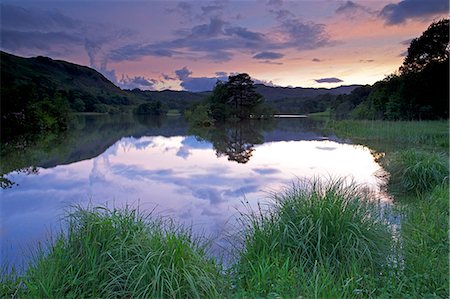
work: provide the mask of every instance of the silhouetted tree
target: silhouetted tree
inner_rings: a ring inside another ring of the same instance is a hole
[[[428,28],[421,36],[412,40],[408,49],[408,53],[400,69],[401,74],[407,74],[413,72],[415,73],[421,71],[426,67],[432,63],[448,63],[449,57],[449,19],[442,19],[442,20],[432,23]]]
[[[253,109],[255,109],[262,101],[262,96],[255,91],[254,83],[251,79],[249,75],[245,73],[241,73],[241,74],[230,76],[226,85],[228,89],[228,102],[234,106],[234,112],[237,117],[241,119],[249,118]]]

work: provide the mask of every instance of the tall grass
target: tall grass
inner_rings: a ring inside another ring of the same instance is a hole
[[[35,262],[19,280],[23,287],[17,291],[20,297],[43,298],[212,298],[219,297],[222,280],[219,267],[213,260],[206,257],[205,248],[193,239],[188,231],[169,223],[158,220],[148,220],[135,210],[126,209],[121,211],[101,208],[78,209],[68,216],[68,231],[66,235],[61,235],[49,249],[49,253],[39,252]]]
[[[336,134],[342,138],[348,138],[355,142],[362,143],[380,151],[394,151],[400,148],[420,147],[426,150],[436,150],[436,149],[448,151],[449,143],[449,124],[448,120],[436,121],[379,121],[357,120],[344,120],[340,121],[331,121],[327,122],[324,128],[327,132]]]
[[[408,206],[405,220],[402,224],[403,248],[404,261],[405,269],[404,268],[405,291],[415,295],[415,297],[437,297],[444,298],[449,296],[449,230],[448,226],[449,220],[449,211],[448,207],[449,195],[448,181],[435,187],[430,194]]]
[[[390,243],[391,237],[387,224],[381,219],[377,208],[369,201],[366,194],[354,184],[347,184],[342,180],[325,183],[317,181],[310,182],[305,186],[297,185],[281,194],[276,196],[268,211],[250,214],[242,219],[246,229],[243,238],[243,248],[235,268],[237,279],[236,284],[239,292],[247,296],[278,294],[288,297],[304,296],[309,297],[326,297],[359,296],[362,292],[367,295],[374,291],[373,280],[365,281],[365,277],[377,275],[386,263],[391,249]]]
[[[409,149],[409,150],[400,151],[393,154],[389,157],[386,163],[386,169],[390,172],[391,176],[390,182],[393,187],[401,191],[421,193],[430,191],[436,186],[448,181],[449,173],[448,157],[446,157],[442,154]]]

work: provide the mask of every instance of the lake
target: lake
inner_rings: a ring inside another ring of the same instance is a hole
[[[271,195],[299,180],[317,177],[349,177],[375,191],[383,198],[378,174],[383,171],[369,148],[340,140],[332,135],[328,136],[320,132],[320,122],[305,118],[282,118],[218,126],[214,128],[190,128],[182,118],[159,119],[131,116],[78,116],[74,128],[58,136],[50,136],[23,150],[13,151],[2,158],[2,170],[13,185],[9,188],[0,190],[1,224],[1,264],[20,265],[30,257],[30,249],[40,242],[48,240],[51,233],[59,232],[64,213],[75,205],[88,206],[106,205],[119,208],[127,206],[138,207],[142,211],[174,219],[182,224],[191,226],[194,233],[206,235],[215,240],[213,248],[218,252],[227,244],[230,235],[239,227],[236,220],[239,213],[258,208],[258,204],[270,201]]]

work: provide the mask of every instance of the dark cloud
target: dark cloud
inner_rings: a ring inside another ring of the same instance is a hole
[[[209,53],[208,53],[204,56],[200,58],[212,61],[217,63],[221,63],[226,62],[232,59],[233,55],[231,52],[227,51],[226,51],[216,50],[218,51],[213,51]]]
[[[339,83],[344,81],[338,78],[332,77],[329,78],[325,78],[317,79],[313,80],[318,83]]]
[[[369,13],[373,13],[370,9],[362,5],[356,3],[352,1],[347,1],[338,6],[335,12],[338,14],[353,14],[363,12]]]
[[[393,25],[402,23],[409,19],[421,19],[435,15],[442,14],[447,14],[449,10],[449,0],[429,0],[425,1],[421,0],[403,0],[398,3],[394,4],[388,4],[380,11],[379,16],[385,20],[386,24]]]
[[[284,57],[284,54],[275,52],[261,52],[253,56],[254,59],[280,59]]]
[[[211,91],[214,87],[218,80],[220,80],[224,81],[228,79],[226,76],[226,78],[214,77],[192,77],[182,81],[180,84],[184,89],[184,90],[194,92]]]
[[[211,17],[207,23],[199,24],[189,28],[180,29],[176,31],[177,38],[156,43],[131,44],[110,51],[109,58],[113,61],[136,60],[142,57],[150,55],[156,56],[175,57],[194,59],[202,59],[218,63],[222,63],[231,60],[235,52],[239,51],[242,52],[254,53],[259,51],[266,52],[288,48],[295,48],[298,50],[307,50],[330,45],[332,44],[325,31],[324,25],[310,22],[303,22],[298,19],[284,19],[277,28],[270,32],[266,33],[257,32],[241,26],[235,26],[224,20],[220,17]],[[284,38],[283,42],[275,41],[270,38],[274,35],[280,35]]]
[[[192,36],[199,37],[215,37],[223,34],[224,33],[223,28],[225,24],[228,24],[219,18],[211,18],[209,24],[204,24],[196,26],[194,26],[191,30],[191,32]]]
[[[67,29],[78,31],[78,28],[82,25],[79,21],[66,16],[57,11],[31,11],[21,7],[4,4],[0,4],[0,11],[2,26],[3,29],[11,29],[25,31],[23,30],[42,31],[49,31],[57,29],[60,31]]]
[[[142,76],[138,76],[132,77],[124,76],[119,80],[118,79],[117,84],[123,89],[133,89],[138,88],[142,90],[154,90],[154,86],[156,82],[156,81],[152,79],[148,79]]]
[[[272,6],[282,6],[283,4],[283,0],[268,0],[267,3],[267,5]]]
[[[295,16],[291,11],[284,9],[272,10],[272,9],[268,11],[274,15],[276,20],[281,21],[286,20],[286,19],[295,17]]]
[[[186,66],[181,69],[175,71],[175,73],[179,80],[183,81],[184,80],[188,79],[188,77],[192,74],[191,70],[190,72]]]
[[[242,27],[230,27],[232,28],[228,28],[225,30],[225,34],[233,36],[236,36],[245,40],[254,41],[262,41],[266,40],[264,34],[256,32],[250,31],[246,28]]]
[[[131,44],[109,51],[108,58],[113,61],[118,62],[129,60],[137,60],[141,58],[146,56],[167,57],[171,57],[182,54],[181,52],[177,51],[171,49],[158,47],[151,44]]]
[[[312,61],[315,62],[321,62],[321,60],[317,58],[313,58]]]
[[[201,8],[203,15],[207,15],[213,12],[215,12],[219,11],[223,9],[223,6],[219,5],[209,5],[207,6],[202,6]]]
[[[325,29],[325,25],[311,22],[304,22],[299,19],[289,19],[281,22],[281,27],[280,25],[279,30],[288,36],[288,40],[280,46],[285,47],[294,47],[300,50],[304,50],[313,49],[333,44],[326,33]]]
[[[367,59],[365,60],[359,60],[359,62],[366,63],[371,63],[375,61],[372,59]]]
[[[43,50],[47,53],[57,53],[60,51],[68,51],[75,44],[79,46],[83,45],[83,40],[76,36],[63,32],[50,32],[30,31],[26,31],[4,30],[2,27],[1,34],[1,48],[12,51],[18,51],[23,49],[36,50]]]
[[[99,23],[82,22],[64,15],[56,10],[47,11],[37,9],[33,10],[11,5],[4,5],[2,4],[0,8],[2,21],[0,33],[2,49],[11,51],[18,55],[33,56],[39,55],[48,56],[55,58],[62,58],[67,55],[77,55],[84,50],[87,54],[89,58],[89,65],[99,71],[106,77],[115,83],[117,83],[115,71],[107,68],[108,59],[108,52],[107,48],[118,41],[122,42],[133,36],[134,32],[125,28],[118,29],[114,27]]]
[[[224,81],[228,79],[227,76],[219,77],[221,76],[215,77],[191,77],[192,72],[186,67],[182,67],[184,68],[174,71],[177,77],[181,82],[180,84],[184,90],[194,92],[209,91],[213,89],[218,80]]]

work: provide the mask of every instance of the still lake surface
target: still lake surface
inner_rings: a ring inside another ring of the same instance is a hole
[[[307,118],[284,118],[262,121],[256,121],[212,128],[194,129],[189,127],[182,118],[171,118],[160,120],[130,116],[106,116],[81,116],[77,118],[76,126],[65,134],[51,138],[23,152],[12,153],[2,159],[2,170],[7,172],[6,177],[16,184],[10,188],[0,190],[1,226],[0,231],[2,264],[21,265],[30,257],[30,248],[49,239],[51,232],[59,232],[64,214],[72,206],[104,205],[121,208],[127,205],[156,215],[167,216],[192,227],[193,232],[214,238],[216,250],[227,246],[228,237],[234,230],[239,229],[236,219],[240,212],[247,212],[249,208],[256,209],[258,204],[270,201],[271,193],[282,190],[298,180],[316,177],[349,177],[377,192],[381,192],[380,180],[376,174],[383,170],[376,162],[369,148],[349,143],[319,132],[320,123]],[[29,166],[36,166],[31,172]]]

